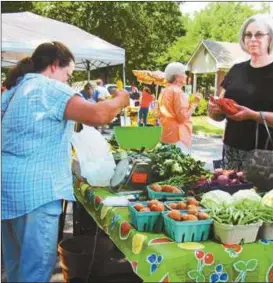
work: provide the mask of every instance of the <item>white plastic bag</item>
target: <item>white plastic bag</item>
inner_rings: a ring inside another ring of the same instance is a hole
[[[71,141],[76,151],[78,159],[80,166],[81,176],[87,179],[88,183],[92,186],[109,186],[111,177],[113,176],[116,165],[112,154],[110,151],[110,147],[105,138],[95,128],[83,125],[83,129],[79,133],[75,132],[73,133]]]

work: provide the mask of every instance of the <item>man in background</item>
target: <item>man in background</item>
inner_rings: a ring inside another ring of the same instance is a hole
[[[104,86],[103,80],[99,79],[97,79],[96,83],[97,85],[95,89],[98,92],[97,97],[97,102],[103,101],[111,97],[110,93],[108,91]]]
[[[97,103],[96,102],[93,97],[94,91],[93,87],[92,87],[91,83],[88,82],[84,87],[84,89],[80,91],[80,94],[87,100],[93,103]]]

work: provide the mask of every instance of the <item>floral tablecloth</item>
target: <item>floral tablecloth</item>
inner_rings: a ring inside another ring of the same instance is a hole
[[[258,240],[257,242],[251,244],[237,245],[223,245],[212,241],[208,241],[197,243],[177,243],[172,240],[162,233],[160,234],[139,232],[130,225],[129,211],[127,207],[107,207],[102,204],[102,200],[107,196],[114,195],[105,188],[91,188],[85,183],[76,180],[74,184],[74,191],[77,199],[94,219],[100,228],[106,232],[115,244],[124,254],[130,263],[134,272],[146,282],[273,282],[273,241]]]

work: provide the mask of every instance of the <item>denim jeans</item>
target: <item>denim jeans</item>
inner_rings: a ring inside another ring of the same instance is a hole
[[[149,108],[141,108],[139,109],[138,118],[138,126],[141,126],[142,124],[142,118],[143,120],[143,125],[146,126],[147,124],[147,119]]]
[[[46,204],[36,209],[30,213],[10,220],[2,220],[2,238],[3,256],[4,264],[8,282],[49,282],[55,267],[57,258],[57,248],[59,221],[60,214],[62,210],[61,200],[57,200]]]

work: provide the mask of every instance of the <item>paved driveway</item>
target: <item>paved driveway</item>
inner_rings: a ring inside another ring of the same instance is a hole
[[[220,138],[214,138],[198,136],[194,136],[193,139],[192,151],[192,155],[196,160],[200,160],[206,162],[206,163],[205,167],[210,170],[212,170],[213,166],[212,161],[214,160],[221,159],[222,153],[222,139]]]

